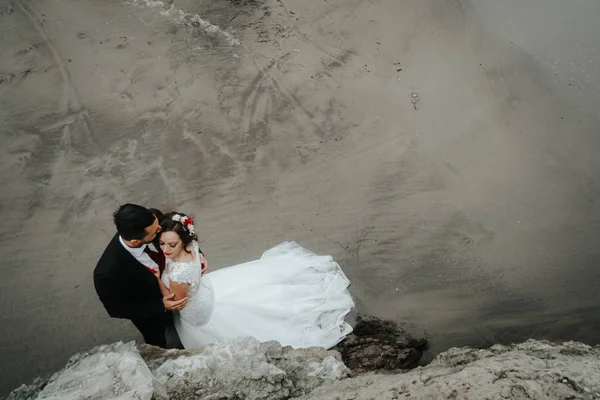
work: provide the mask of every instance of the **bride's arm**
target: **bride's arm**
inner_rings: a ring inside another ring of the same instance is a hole
[[[182,299],[187,297],[188,293],[189,283],[179,283],[172,280],[170,280],[170,284],[171,292],[175,294],[175,296],[174,300],[177,300]]]

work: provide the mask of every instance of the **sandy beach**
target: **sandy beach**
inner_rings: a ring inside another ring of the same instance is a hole
[[[265,250],[287,239],[319,253],[333,255],[349,276],[358,311],[401,322],[431,340],[430,356],[453,346],[521,341],[530,337],[600,343],[600,268],[600,209],[598,205],[600,161],[600,48],[592,48],[600,7],[591,0],[579,0],[554,11],[540,0],[501,8],[495,2],[383,0],[129,0],[0,0],[0,212],[1,299],[2,313],[0,396],[22,383],[61,368],[73,353],[104,343],[140,338],[130,322],[110,319],[94,293],[91,271],[114,232],[110,213],[125,201],[195,214],[201,245],[213,270],[259,257]]]

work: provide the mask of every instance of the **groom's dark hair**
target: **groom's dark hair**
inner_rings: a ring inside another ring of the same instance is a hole
[[[142,240],[147,234],[145,229],[153,224],[155,219],[153,212],[143,206],[129,203],[120,206],[113,214],[114,222],[118,232],[124,240]]]
[[[150,211],[160,220],[163,216],[163,212],[155,208],[149,208]]]

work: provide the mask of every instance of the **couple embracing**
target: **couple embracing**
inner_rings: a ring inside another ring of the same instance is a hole
[[[165,213],[133,204],[125,204],[118,208],[113,215],[117,231],[101,257],[94,271],[94,283],[98,296],[111,317],[130,319],[142,334],[146,343],[161,347],[182,347],[177,344],[167,346],[166,331],[173,325],[183,347],[187,349],[197,348],[221,340],[250,335],[261,341],[275,340],[284,345],[300,348],[316,346],[331,348],[353,330],[343,319],[354,305],[347,289],[350,283],[337,263],[329,256],[319,256],[292,242],[284,242],[266,251],[259,259],[207,273],[207,261],[198,244],[198,232],[193,220],[188,215],[177,212]]]

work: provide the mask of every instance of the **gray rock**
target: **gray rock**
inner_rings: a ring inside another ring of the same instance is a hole
[[[342,400],[457,399],[577,399],[588,400],[600,398],[600,346],[594,347],[574,342],[558,344],[542,341],[531,340],[521,344],[506,346],[497,345],[487,349],[455,348],[438,355],[429,365],[398,374],[367,374],[348,379],[349,371],[342,361],[339,353],[320,348],[298,349],[283,347],[276,342],[261,343],[252,338],[240,338],[214,344],[198,350],[165,350],[150,346],[118,343],[99,347],[73,357],[64,369],[47,380],[36,380],[33,385],[20,387],[9,395],[9,400],[58,399],[163,399],[180,400],[197,399],[220,400],[264,399],[283,400],[293,398],[304,400],[335,399]],[[370,339],[384,350],[389,334],[376,338],[369,334]],[[398,343],[404,343],[403,336],[393,336]],[[372,353],[363,351],[365,357]],[[381,353],[371,355],[381,358]]]
[[[277,400],[302,395],[321,385],[332,383],[348,376],[349,371],[343,363],[338,353],[320,348],[298,349],[283,347],[277,342],[272,341],[262,343],[253,338],[247,337],[217,343],[196,351],[180,351],[166,350],[163,357],[155,352],[148,354],[148,349],[142,349],[142,353],[155,376],[167,389],[171,400],[186,399],[264,399]]]
[[[117,400],[134,399],[138,400],[167,399],[165,388],[154,377],[139,354],[134,342],[125,344],[119,342],[114,344],[97,347],[88,352],[78,354],[72,357],[65,368],[53,376],[38,396],[37,400],[50,400],[103,399]]]
[[[39,378],[39,377],[34,380],[32,384],[28,385],[22,385],[18,388],[12,391],[5,400],[32,400],[36,399],[41,390],[48,384],[49,378]]]
[[[159,400],[168,398],[164,387],[152,374],[144,361],[139,354],[134,342],[126,343],[119,342],[109,345],[99,346],[87,352],[79,353],[71,358],[64,369],[54,374],[47,382],[39,380],[32,385],[22,387],[14,391],[7,397],[11,400],[75,400],[84,399],[123,400],[127,399],[146,400],[154,399]]]
[[[348,376],[349,371],[341,360],[339,353],[321,348],[297,349],[282,346],[276,342],[259,342],[253,338],[240,338],[222,342],[196,350],[167,350],[145,345],[135,346],[133,342],[125,344],[119,343],[97,347],[88,352],[80,353],[72,357],[65,368],[51,377],[48,381],[36,380],[33,385],[19,387],[8,396],[9,400],[45,400],[106,399],[115,400],[136,399],[140,400],[243,399],[267,399],[278,400],[303,395],[324,384],[330,384]]]
[[[508,346],[497,345],[485,350],[467,348],[451,349],[437,356],[432,363],[424,367],[420,367],[403,374],[387,375],[368,374],[319,388],[300,400],[334,399],[377,400],[407,399],[587,399],[600,398],[600,347],[593,348],[584,344],[573,342],[554,344],[544,341],[530,340],[524,343]]]

